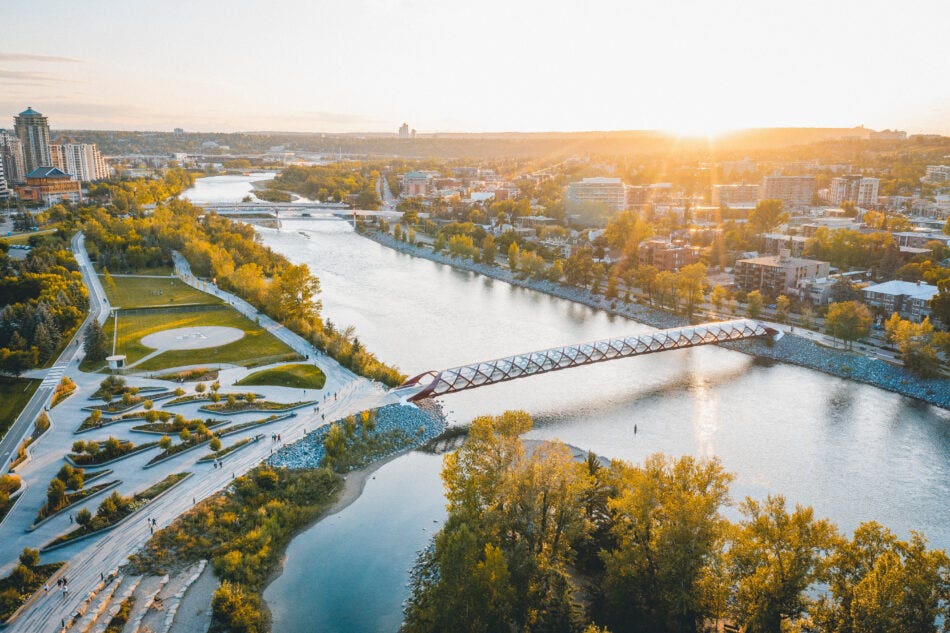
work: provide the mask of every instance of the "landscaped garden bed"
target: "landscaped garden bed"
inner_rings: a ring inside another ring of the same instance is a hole
[[[156,446],[158,442],[150,442],[137,445],[130,441],[116,438],[111,436],[103,442],[77,440],[72,446],[73,452],[67,455],[67,460],[76,466],[82,467],[103,465],[138,453]]]
[[[148,468],[186,451],[191,450],[208,442],[212,439],[213,435],[205,428],[203,432],[199,431],[192,433],[184,429],[179,436],[181,440],[179,444],[173,444],[170,436],[164,435],[158,444],[164,450],[146,463],[145,468]]]
[[[295,413],[291,412],[279,415],[272,415],[262,419],[250,421],[226,427],[215,433],[219,437],[224,437],[235,434],[247,429],[268,424],[295,416]]]
[[[41,551],[49,551],[82,538],[114,528],[131,515],[153,501],[160,495],[187,478],[191,473],[186,472],[172,474],[145,490],[130,497],[124,497],[115,491],[101,503],[95,515],[84,509],[77,513],[76,520],[80,527],[58,537],[43,547]]]
[[[51,408],[54,407],[67,398],[76,390],[76,384],[67,376],[63,376],[60,382],[55,389],[54,392],[51,403]]]
[[[212,452],[198,459],[197,462],[201,463],[221,459],[228,455],[258,440],[256,438],[245,438],[234,443],[228,446]]]
[[[259,386],[279,386],[304,389],[322,389],[326,381],[326,376],[320,368],[310,364],[288,364],[252,373],[234,384],[238,385]]]
[[[199,411],[224,415],[232,415],[240,413],[255,412],[259,412],[264,413],[272,411],[288,411],[306,406],[315,404],[317,401],[305,401],[289,403],[282,403],[270,401],[253,399],[248,399],[246,396],[243,400],[231,399],[225,402],[202,406]]]
[[[202,429],[207,430],[227,424],[227,420],[213,419],[215,418],[185,420],[183,416],[177,415],[170,421],[148,423],[132,427],[131,430],[136,432],[166,435],[173,434],[177,434],[186,429],[190,432],[198,431]]]
[[[0,579],[0,623],[5,626],[13,615],[38,591],[42,588],[49,578],[66,563],[62,562],[46,564],[39,564],[39,556],[36,550],[25,549],[20,556],[20,561],[9,575],[4,578]]]

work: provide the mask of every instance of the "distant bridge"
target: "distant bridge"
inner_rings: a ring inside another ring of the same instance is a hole
[[[372,210],[352,209],[341,203],[323,203],[313,202],[285,203],[259,203],[194,203],[206,211],[233,216],[257,216],[264,214],[283,219],[325,219],[340,218],[351,219],[355,216],[368,217],[376,217],[381,216],[388,219],[401,217],[402,213],[388,210]]]
[[[404,401],[415,401],[520,378],[599,362],[703,345],[761,337],[781,338],[782,333],[753,320],[741,319],[661,330],[637,336],[607,339],[526,353],[483,362],[419,374],[392,391]]]

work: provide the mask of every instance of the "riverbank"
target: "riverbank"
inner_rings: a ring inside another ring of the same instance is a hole
[[[773,345],[757,339],[720,345],[768,361],[777,361],[794,364],[841,378],[864,383],[945,409],[950,410],[950,379],[921,379],[902,367],[856,353],[828,348],[793,334],[787,334]],[[669,328],[688,325],[683,317],[651,306],[608,299],[584,290],[545,280],[518,279],[510,270],[455,258],[445,254],[437,253],[426,247],[414,246],[377,231],[368,231],[359,234],[396,251],[478,274],[637,321],[656,328]]]

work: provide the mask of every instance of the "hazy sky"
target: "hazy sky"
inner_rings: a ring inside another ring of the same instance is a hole
[[[49,116],[53,128],[328,131],[393,131],[404,120],[421,132],[456,131],[659,129],[694,133],[753,126],[864,126],[950,133],[950,3],[946,0],[780,0],[674,0],[628,1],[441,0],[273,0],[269,2],[189,0],[45,0],[41,3],[0,0],[0,127],[11,127],[13,115],[29,105]]]

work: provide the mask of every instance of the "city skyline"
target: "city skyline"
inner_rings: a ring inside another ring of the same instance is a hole
[[[179,127],[192,131],[394,132],[404,120],[420,132],[523,132],[651,129],[696,135],[749,127],[865,127],[950,134],[950,85],[942,62],[944,55],[937,2],[920,2],[896,12],[884,2],[760,4],[682,2],[668,8],[636,3],[605,3],[588,12],[567,3],[482,3],[476,6],[376,0],[351,3],[286,3],[272,12],[253,2],[234,3],[225,15],[206,4],[174,3],[155,16],[111,1],[88,7],[52,0],[49,11],[33,12],[21,4],[5,10],[13,25],[0,52],[0,111],[12,116],[29,105],[51,118],[54,128],[168,130]],[[158,38],[141,37],[144,23]]]

